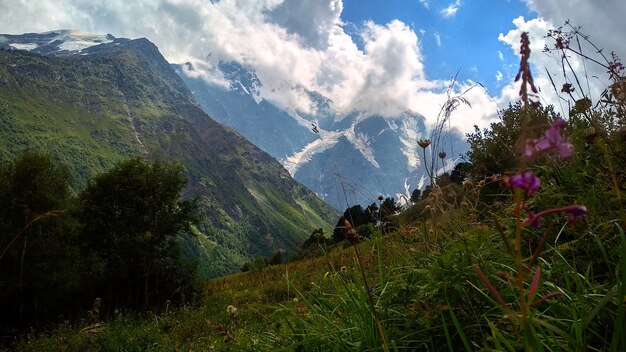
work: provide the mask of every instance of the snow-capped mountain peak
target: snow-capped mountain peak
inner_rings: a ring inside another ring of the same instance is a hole
[[[355,132],[356,123],[352,127],[345,132],[345,136],[350,142],[354,147],[354,148],[360,152],[362,156],[376,168],[381,168],[375,157],[375,153],[371,146],[371,141],[368,135],[362,132]]]
[[[61,56],[77,54],[86,54],[84,50],[95,46],[113,42],[116,38],[109,34],[105,35],[95,34],[74,30],[63,29],[40,33],[29,33],[17,35],[4,34],[0,35],[0,48],[32,51],[40,54],[47,55]]]
[[[206,112],[218,121],[232,127],[280,161],[292,176],[339,209],[346,207],[346,197],[354,204],[371,204],[380,194],[409,196],[413,189],[424,186],[425,162],[416,141],[429,133],[425,118],[416,112],[407,111],[397,116],[381,116],[368,111],[355,111],[340,115],[333,108],[332,100],[318,92],[310,91],[303,87],[299,90],[311,103],[313,108],[306,111],[282,105],[265,95],[266,91],[282,84],[278,81],[267,82],[258,77],[255,70],[239,62],[221,62],[216,66],[226,84],[216,84],[193,71],[189,64],[177,67],[177,71]],[[454,148],[458,151],[463,151],[462,147]],[[446,171],[451,170],[450,166],[446,165]],[[427,157],[433,156],[429,150]]]

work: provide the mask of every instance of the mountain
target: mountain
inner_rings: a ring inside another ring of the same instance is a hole
[[[185,167],[189,181],[185,197],[199,197],[207,220],[196,230],[199,237],[188,239],[187,245],[199,240],[199,245],[189,245],[188,252],[205,259],[205,274],[214,276],[238,270],[242,264],[257,255],[268,255],[277,250],[293,251],[316,227],[331,228],[337,213],[305,187],[294,180],[278,161],[252,144],[235,131],[214,121],[199,106],[191,93],[154,44],[143,38],[134,40],[63,30],[38,34],[0,35],[0,140],[0,162],[4,162],[27,149],[45,150],[69,167],[75,177],[73,183],[76,191],[82,189],[94,175],[108,169],[123,158],[140,155],[152,160],[179,160]]]
[[[251,68],[235,62],[222,63],[217,66],[227,84],[218,84],[207,81],[190,62],[175,66],[175,70],[191,90],[203,109],[218,121],[233,128],[281,162],[295,179],[301,182],[337,209],[344,209],[349,204],[371,204],[380,195],[396,197],[409,196],[413,189],[425,186],[426,172],[421,148],[417,144],[417,139],[430,136],[424,117],[415,113],[407,112],[395,117],[385,117],[365,112],[354,112],[345,116],[339,116],[332,110],[333,101],[316,92],[301,89],[310,99],[317,111],[313,114],[305,114],[285,108],[263,98],[261,92],[262,83]],[[452,132],[445,132],[437,152],[445,149],[447,156],[444,163],[435,156],[439,171],[450,170],[460,154],[468,149],[463,137]],[[313,124],[317,127],[318,135],[312,131]],[[430,163],[431,155],[427,154]]]
[[[110,34],[104,35],[94,34],[72,30],[60,30],[41,33],[29,33],[18,35],[10,35],[8,34],[0,35],[0,48],[24,50],[43,55],[64,56],[69,56],[77,54],[87,54],[90,48],[94,47],[100,44],[112,43],[117,39]]]
[[[279,160],[286,158],[302,148],[303,143],[311,143],[317,138],[310,130],[310,124],[304,119],[297,120],[286,111],[260,97],[259,89],[261,82],[253,71],[235,62],[219,64],[219,68],[224,74],[229,86],[225,90],[222,86],[208,84],[201,78],[193,78],[184,74],[195,70],[191,63],[187,63],[181,66],[175,65],[175,71],[180,75],[203,108],[211,116],[215,116],[217,121],[235,129],[253,143]]]

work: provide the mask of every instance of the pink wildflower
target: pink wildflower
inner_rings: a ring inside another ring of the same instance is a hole
[[[574,148],[572,144],[567,141],[562,135],[562,132],[566,122],[558,116],[553,123],[545,132],[542,138],[531,140],[527,140],[526,143],[524,153],[526,157],[531,157],[543,152],[555,150],[561,156],[565,158],[570,157],[573,153]]]
[[[538,177],[534,175],[532,171],[528,170],[513,176],[508,179],[509,185],[518,189],[524,190],[527,198],[532,196],[541,186],[541,181]]]

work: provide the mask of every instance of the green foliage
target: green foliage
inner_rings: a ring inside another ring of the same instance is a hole
[[[188,183],[184,191],[184,197],[199,196],[204,221],[195,228],[202,235],[186,238],[182,244],[184,252],[199,263],[199,272],[205,278],[232,273],[256,255],[268,256],[280,248],[295,250],[313,228],[322,227],[328,230],[337,213],[304,187],[293,180],[278,162],[233,131],[218,124],[205,114],[194,101],[192,95],[153,44],[142,38],[101,47],[98,54],[67,57],[49,57],[18,50],[0,51],[0,150],[0,163],[8,162],[28,150],[45,150],[70,170],[72,191],[80,193],[95,176],[110,169],[126,158],[139,156],[152,160],[176,160],[183,164]],[[198,242],[205,246],[198,250]]]
[[[0,336],[7,329],[28,326],[41,326],[62,313],[69,315],[77,314],[76,303],[86,301],[81,291],[89,273],[98,270],[92,256],[81,251],[76,236],[77,224],[73,218],[64,213],[64,209],[71,205],[73,201],[69,183],[69,174],[66,168],[55,163],[50,155],[36,152],[28,152],[13,160],[0,166],[0,250]]]
[[[299,295],[295,307],[295,312],[289,326],[292,330],[290,346],[296,350],[313,351],[356,351],[381,350],[381,337],[372,308],[367,302],[370,293],[360,286],[358,280],[354,280],[353,273],[343,272],[336,272],[326,277],[330,287],[329,291],[313,290],[310,295]],[[377,303],[380,299],[377,293],[375,299]]]
[[[9,163],[2,165],[0,172],[1,187],[0,194],[3,206],[0,212],[3,220],[2,225],[9,228],[13,232],[20,230],[36,217],[50,210],[60,209],[66,206],[70,197],[69,176],[67,169],[56,165],[50,155],[32,152],[28,152]]]
[[[194,278],[194,264],[181,258],[178,235],[189,228],[190,223],[197,220],[195,203],[180,200],[180,194],[186,182],[182,167],[176,164],[150,163],[138,158],[125,161],[107,173],[100,175],[76,200],[70,191],[68,169],[58,165],[48,154],[29,152],[0,167],[0,203],[4,205],[0,210],[0,270],[0,335],[7,336],[27,327],[42,327],[59,318],[77,321],[98,296],[97,314],[92,315],[95,320],[116,308],[134,309],[160,305],[167,300],[174,301],[192,293]]]
[[[251,271],[255,273],[259,273],[260,272],[267,267],[270,266],[282,264],[284,261],[284,256],[282,251],[279,250],[273,253],[270,257],[257,256],[253,261],[244,263],[241,269],[242,272],[246,272]]]
[[[149,304],[150,299],[172,299],[174,292],[184,293],[189,290],[187,286],[194,273],[185,272],[181,259],[177,236],[183,231],[188,230],[190,225],[195,220],[195,206],[192,202],[180,200],[180,195],[186,183],[182,165],[169,163],[151,163],[139,158],[133,158],[120,163],[111,170],[96,177],[80,196],[77,217],[83,225],[81,237],[86,248],[97,255],[103,263],[106,274],[106,281],[94,287],[109,309],[116,307],[143,307]]]
[[[472,168],[472,164],[467,162],[461,162],[456,164],[454,168],[451,172],[449,176],[450,182],[455,183],[461,185],[469,177]]]
[[[545,128],[556,116],[552,107],[532,106],[524,108],[520,102],[510,106],[500,113],[500,121],[492,123],[489,128],[482,131],[475,127],[475,132],[467,135],[467,140],[470,146],[470,150],[467,154],[468,159],[472,166],[474,174],[478,176],[490,176],[496,174],[503,174],[508,171],[517,169],[520,164],[520,158],[523,140],[527,138],[534,138],[542,134]]]
[[[283,262],[283,252],[279,250],[280,251],[277,251],[270,257],[268,261],[268,265],[275,265],[282,264]]]
[[[373,224],[371,223],[368,223],[357,226],[355,230],[358,236],[362,238],[369,238],[373,236],[376,232],[376,230]]]
[[[401,233],[383,237],[378,247],[375,241],[367,241],[359,245],[371,290],[365,290],[353,253],[353,247],[335,250],[325,256],[283,265],[270,266],[256,273],[246,273],[208,281],[199,306],[144,316],[120,315],[91,335],[62,326],[51,337],[42,336],[24,344],[20,350],[58,350],[62,345],[71,350],[137,349],[141,344],[159,349],[207,349],[243,351],[286,350],[382,350],[380,333],[367,296],[372,296],[390,350],[415,350],[448,351],[463,346],[478,350],[520,350],[524,348],[521,339],[471,268],[478,262],[507,302],[515,301],[517,295],[508,282],[494,273],[512,266],[498,233],[487,226],[468,226],[440,228],[441,234],[428,234],[436,228],[406,229]],[[579,272],[557,253],[558,249],[550,248],[556,259],[542,261],[543,273],[538,296],[555,291],[566,292],[565,296],[543,302],[537,306],[533,337],[537,349],[578,350],[608,346],[613,336],[620,336],[619,307],[623,286],[595,283],[591,271]],[[623,275],[623,264],[610,259],[617,276]],[[238,314],[233,317],[228,311],[228,305],[236,306]]]
[[[419,189],[414,189],[412,193],[410,198],[411,202],[415,203],[420,200],[421,194],[421,190]]]
[[[344,220],[347,220],[353,228],[357,228],[360,226],[368,224],[375,224],[379,217],[379,207],[374,203],[364,208],[360,205],[355,205],[350,208],[347,208],[344,213],[339,219],[333,231],[332,240],[336,243],[343,241],[345,238],[345,229]],[[391,204],[395,205],[392,198],[386,200],[387,207]]]
[[[383,202],[381,203],[379,212],[381,220],[385,221],[389,220],[393,215],[401,209],[397,203],[396,203],[394,198],[385,198]]]

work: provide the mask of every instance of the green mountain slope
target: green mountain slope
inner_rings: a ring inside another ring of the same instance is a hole
[[[199,196],[207,219],[197,230],[205,236],[200,243],[201,248],[189,251],[205,259],[204,271],[211,276],[234,271],[254,255],[267,255],[277,250],[292,250],[317,227],[330,228],[336,213],[303,186],[292,179],[289,174],[277,161],[232,130],[219,125],[201,110],[184,84],[152,43],[145,39],[117,39],[113,42],[89,48],[89,55],[71,55],[63,57],[45,56],[18,50],[0,50],[0,141],[0,163],[26,150],[45,150],[70,168],[74,176],[73,184],[76,190],[82,189],[94,175],[109,168],[122,159],[139,154],[151,160],[179,160],[185,165],[189,181],[185,196]]]

